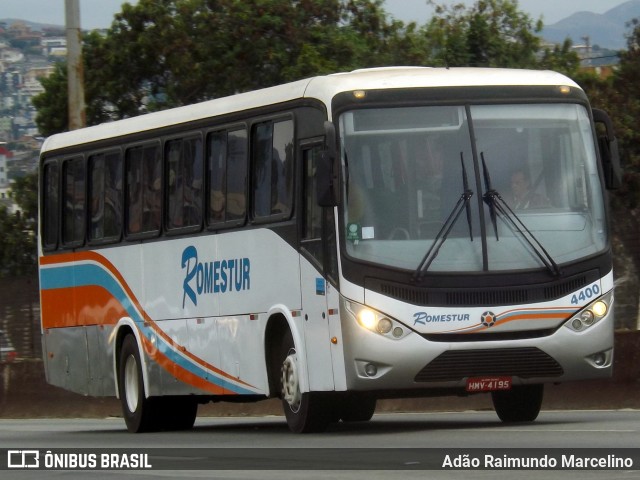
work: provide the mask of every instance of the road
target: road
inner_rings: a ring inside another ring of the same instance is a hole
[[[166,432],[136,435],[127,433],[122,419],[28,420],[0,420],[0,447],[2,456],[9,449],[39,449],[42,455],[48,450],[71,449],[97,453],[120,449],[143,452],[151,448],[151,463],[156,466],[168,464],[176,470],[84,471],[0,471],[1,478],[111,478],[175,478],[183,475],[193,478],[256,479],[304,478],[309,479],[401,479],[477,479],[513,478],[515,473],[499,469],[446,470],[425,468],[429,455],[435,455],[439,464],[447,453],[452,461],[456,454],[474,456],[478,449],[500,456],[505,452],[511,456],[515,450],[553,456],[568,449],[636,449],[617,452],[632,452],[634,467],[614,470],[523,470],[516,472],[518,480],[547,478],[596,479],[640,479],[640,410],[619,410],[615,411],[543,411],[536,422],[530,424],[502,425],[493,412],[378,414],[370,422],[358,424],[338,424],[321,434],[296,435],[289,432],[282,417],[253,417],[199,418],[193,430],[185,432]],[[195,465],[204,465],[205,470],[191,470]]]

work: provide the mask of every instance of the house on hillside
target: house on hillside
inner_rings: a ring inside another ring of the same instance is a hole
[[[0,144],[0,189],[9,187],[8,172],[8,161],[13,157],[13,153],[7,149],[5,145]]]

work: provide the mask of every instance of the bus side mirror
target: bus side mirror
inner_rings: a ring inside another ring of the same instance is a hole
[[[604,129],[596,130],[597,138],[605,181],[606,189],[618,189],[621,185],[621,170],[618,146],[618,142],[615,136],[611,119],[604,111],[597,109],[593,109],[593,115],[596,125],[603,125]]]
[[[340,202],[340,170],[339,157],[337,151],[335,125],[327,120],[324,124],[325,136],[325,146],[317,164],[316,176],[317,182],[317,202],[319,206],[327,207],[337,206]]]

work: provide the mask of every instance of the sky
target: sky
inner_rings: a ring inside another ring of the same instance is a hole
[[[520,10],[526,12],[535,20],[542,17],[544,24],[552,24],[578,11],[590,11],[596,13],[603,13],[612,8],[625,2],[627,0],[519,0]],[[65,0],[0,0],[0,18],[13,18],[49,24],[64,25],[64,8]],[[85,29],[104,28],[110,26],[114,14],[120,11],[123,0],[80,0],[81,28]],[[427,0],[385,0],[385,10],[397,19],[406,23],[412,21],[422,24],[426,22],[432,11],[426,4]],[[462,3],[469,5],[475,4],[476,0],[436,0],[441,4],[449,4]],[[131,4],[136,0],[130,0]]]

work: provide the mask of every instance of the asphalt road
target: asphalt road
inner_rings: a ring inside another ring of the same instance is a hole
[[[338,424],[321,434],[296,435],[289,432],[282,417],[260,417],[198,418],[194,430],[183,432],[166,432],[136,435],[127,433],[122,419],[112,418],[97,420],[78,419],[0,420],[0,456],[0,466],[6,467],[10,450],[37,450],[43,463],[46,452],[96,454],[112,453],[145,454],[153,469],[85,471],[71,470],[0,470],[0,478],[38,479],[79,478],[173,478],[278,479],[282,478],[327,479],[339,478],[354,479],[476,479],[515,478],[519,480],[548,478],[595,479],[640,479],[640,410],[619,410],[615,411],[543,411],[535,423],[502,425],[493,412],[378,414],[368,423]],[[485,462],[488,454],[499,462],[505,456],[544,459],[560,459],[565,454],[606,456],[612,454],[620,458],[633,458],[634,467],[617,469],[559,470],[544,469],[511,471],[505,468],[441,469],[442,463],[458,458]]]

